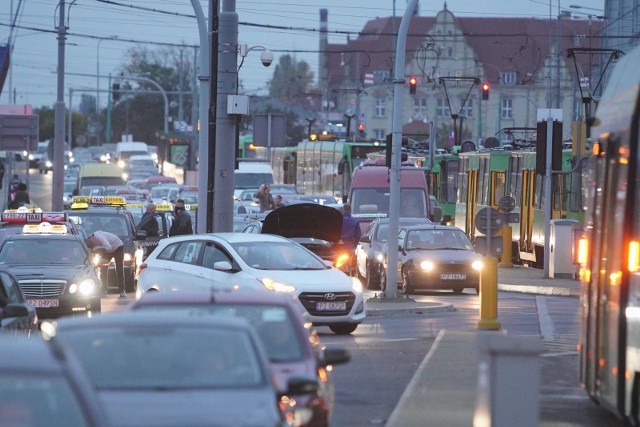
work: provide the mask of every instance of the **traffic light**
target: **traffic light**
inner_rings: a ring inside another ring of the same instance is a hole
[[[410,94],[416,94],[417,80],[418,79],[414,76],[411,76],[409,79],[409,84]]]
[[[119,89],[120,91],[120,84],[118,83],[113,83],[112,86],[112,98],[115,102],[116,101],[120,99],[120,94]]]
[[[489,99],[490,85],[486,82],[485,81],[482,85],[482,100],[487,100]]]
[[[365,130],[365,126],[364,123],[359,123],[357,128],[360,133],[360,134],[364,134]]]

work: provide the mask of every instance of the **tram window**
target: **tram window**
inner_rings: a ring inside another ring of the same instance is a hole
[[[457,203],[466,204],[467,192],[467,179],[468,159],[464,158],[460,162],[460,166],[458,176],[458,182],[462,183],[461,190],[458,195]]]
[[[478,200],[477,200],[479,204],[486,205],[487,203],[487,189],[490,184],[488,180],[488,176],[487,166],[488,162],[486,158],[481,158],[479,164],[478,188],[479,188]]]
[[[504,172],[492,172],[492,177],[491,188],[492,192],[491,195],[491,202],[492,206],[496,206],[499,202],[506,194],[506,176]]]
[[[510,175],[509,184],[509,190],[506,192],[512,197],[519,203],[519,201],[522,183],[522,157],[518,156],[511,156],[509,163],[509,171]]]
[[[458,186],[457,187],[458,173],[458,167],[459,163],[457,160],[447,161],[446,188],[446,201],[449,203],[455,203],[456,199]]]
[[[544,176],[536,174],[535,178],[534,193],[534,209],[542,209],[544,202]]]

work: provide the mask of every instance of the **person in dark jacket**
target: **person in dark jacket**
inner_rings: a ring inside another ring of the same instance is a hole
[[[185,210],[185,204],[183,199],[178,199],[174,207],[174,219],[170,228],[169,232],[169,236],[186,235],[193,234],[192,223],[190,214]]]
[[[344,203],[342,209],[343,221],[343,225],[342,230],[341,239],[344,245],[354,250],[357,246],[361,237],[361,233],[359,221],[351,216],[351,211],[352,211],[350,203]]]
[[[30,204],[30,200],[29,196],[27,192],[27,184],[21,183],[17,185],[17,190],[14,197],[12,202],[8,205],[9,209],[16,209],[23,206]]]
[[[137,230],[141,231],[145,231],[148,237],[153,237],[158,235],[159,228],[158,223],[155,217],[156,213],[156,205],[150,202],[146,207],[146,211],[142,216],[140,221],[136,227]]]
[[[9,182],[8,193],[8,203],[10,203],[14,200],[18,185],[22,183],[17,174],[14,174],[12,178]]]

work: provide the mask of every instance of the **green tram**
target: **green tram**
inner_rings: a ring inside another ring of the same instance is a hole
[[[475,241],[476,237],[483,236],[476,228],[476,214],[485,207],[499,208],[499,201],[505,196],[511,196],[516,204],[512,212],[518,214],[519,223],[511,225],[513,230],[512,252],[514,262],[532,264],[539,267],[543,266],[544,248],[545,213],[544,176],[536,174],[536,151],[509,151],[487,150],[485,151],[436,155],[430,178],[431,190],[443,212],[445,220],[452,219],[452,223],[462,229]],[[552,181],[552,219],[575,219],[582,225],[584,216],[583,201],[583,184],[587,178],[587,158],[583,156],[578,163],[571,150],[562,150],[562,173],[554,175]]]
[[[271,149],[270,157],[257,152],[258,157],[270,158],[276,183],[294,184],[298,192],[304,194],[327,194],[339,197],[348,194],[351,183],[352,174],[356,167],[366,160],[369,153],[381,150],[380,142],[370,142],[335,140],[321,140],[313,141],[305,140],[292,147],[279,147]]]

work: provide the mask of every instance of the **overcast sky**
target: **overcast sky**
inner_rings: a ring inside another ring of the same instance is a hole
[[[96,76],[99,63],[101,75],[114,74],[127,58],[127,50],[140,44],[156,47],[151,43],[199,44],[197,25],[190,0],[65,0],[68,19],[68,32],[65,63],[66,73],[86,74],[87,76],[67,75],[65,81],[65,101],[68,105],[68,88],[73,88],[75,94],[85,91],[95,91],[97,86]],[[369,19],[392,16],[395,2],[396,16],[403,16],[406,0],[236,0],[236,8],[239,18],[239,42],[250,46],[263,45],[273,51],[276,63],[279,56],[288,53],[308,62],[313,71],[317,76],[319,11],[322,7],[328,9],[328,31],[339,31],[344,34],[330,36],[330,43],[345,43],[347,36],[343,32],[352,32],[353,39]],[[12,78],[6,82],[0,100],[1,104],[10,103],[9,88],[15,89],[16,104],[30,104],[37,108],[43,105],[54,106],[57,88],[56,73],[58,54],[56,32],[58,0],[0,0],[0,44],[7,43],[11,29],[12,13],[20,3],[21,8],[13,32]],[[588,14],[603,14],[604,0],[447,0],[447,8],[459,17],[487,17],[496,16],[548,18],[557,16],[558,8],[572,12],[575,16],[586,20]],[[267,82],[272,76],[273,68],[264,68],[260,62],[260,52],[256,50],[249,53],[240,71],[240,78],[246,94],[264,94]],[[443,8],[445,2],[420,0],[419,7],[421,16],[433,16]],[[194,47],[185,49],[185,55],[193,61]],[[208,15],[208,0],[200,0],[205,14]],[[107,90],[107,79],[102,79],[100,88]],[[102,105],[106,105],[106,92],[100,95]],[[291,29],[274,29],[267,26],[285,26]],[[109,36],[116,40],[98,41]],[[74,107],[79,101],[79,97],[74,96]],[[569,8],[577,3],[582,9]],[[264,25],[259,28],[249,24]]]

